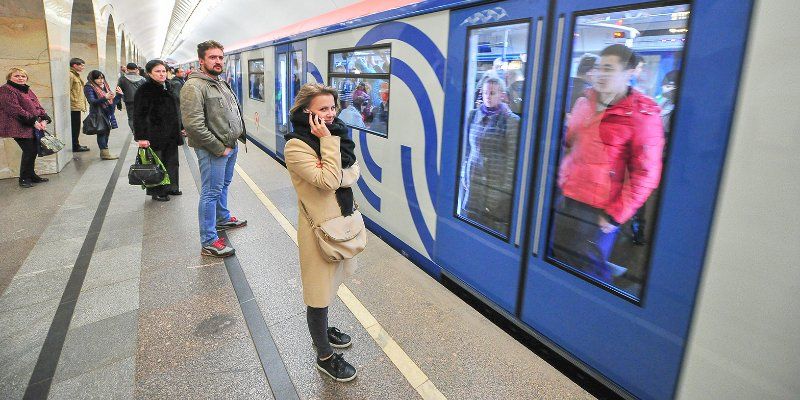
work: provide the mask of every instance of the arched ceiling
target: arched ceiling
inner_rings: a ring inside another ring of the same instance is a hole
[[[140,54],[148,59],[160,57],[180,62],[186,61],[196,57],[196,44],[209,39],[214,39],[228,46],[275,30],[294,23],[321,15],[363,0],[158,0],[94,0],[97,11],[110,4],[113,8],[114,21],[118,26],[124,24],[123,30],[135,44]],[[381,2],[381,0],[366,0],[363,2]]]

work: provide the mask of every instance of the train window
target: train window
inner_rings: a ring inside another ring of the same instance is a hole
[[[558,265],[634,299],[640,299],[645,284],[656,221],[661,175],[665,161],[665,150],[671,134],[670,119],[675,109],[681,62],[688,30],[689,4],[578,16],[575,21],[570,68],[570,76],[559,163],[548,250],[548,258]]]
[[[329,54],[329,84],[339,90],[340,112],[339,117],[350,127],[367,131],[384,137],[388,136],[389,98],[389,85],[391,54],[390,46],[338,50]]]
[[[462,129],[459,195],[456,216],[507,239],[510,231],[520,128],[520,117],[523,111],[525,76],[530,23],[518,23],[514,24],[470,29],[465,92],[464,118]]]
[[[248,60],[249,88],[249,98],[257,100],[264,101],[264,59]]]
[[[302,78],[301,76],[303,71],[302,66],[303,59],[303,55],[302,51],[295,51],[291,53],[291,69],[290,73],[292,81],[291,80],[292,95],[289,103],[294,103],[294,99],[300,89],[302,85]]]

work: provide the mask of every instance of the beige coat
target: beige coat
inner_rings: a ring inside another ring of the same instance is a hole
[[[78,111],[87,112],[87,102],[83,91],[85,83],[77,72],[71,69],[70,72],[70,103],[71,111]]]
[[[303,205],[314,222],[327,220],[342,215],[335,197],[335,190],[341,187],[348,187],[354,184],[360,175],[358,163],[347,169],[341,169],[340,138],[336,136],[321,137],[321,160],[317,156],[313,149],[299,139],[291,139],[286,144],[284,152],[286,165],[297,193],[299,214],[297,235],[304,300],[306,305],[317,308],[327,307],[344,279],[355,271],[357,264],[356,258],[336,263],[330,263],[323,257],[310,224],[303,213]]]

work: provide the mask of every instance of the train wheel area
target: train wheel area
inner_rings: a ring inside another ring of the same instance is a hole
[[[0,398],[285,398],[410,399],[591,398],[595,397],[467,304],[371,233],[357,273],[340,288],[330,310],[329,323],[352,336],[354,345],[341,351],[359,371],[355,382],[335,383],[313,368],[314,352],[309,335],[301,289],[296,245],[297,201],[286,169],[254,147],[240,153],[228,201],[233,214],[248,220],[248,227],[227,232],[227,241],[238,250],[235,256],[223,260],[200,256],[197,234],[198,172],[196,156],[188,147],[180,151],[181,196],[172,196],[170,202],[157,202],[127,182],[126,174],[137,153],[126,126],[112,134],[110,149],[121,154],[118,161],[103,161],[96,157],[97,149],[75,155],[75,160],[48,182],[31,189],[20,189],[13,180],[0,181],[6,203],[0,212],[4,242],[0,278],[1,365]],[[37,204],[37,212],[29,212],[31,204]]]

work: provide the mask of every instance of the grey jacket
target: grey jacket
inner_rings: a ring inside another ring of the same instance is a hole
[[[124,102],[128,105],[133,104],[136,91],[146,82],[145,78],[141,76],[136,73],[127,73],[119,78],[118,82],[118,86],[120,86],[123,92]]]
[[[188,135],[188,143],[190,147],[202,148],[218,156],[223,156],[226,147],[233,148],[237,146],[237,139],[245,133],[245,126],[239,105],[231,88],[225,81],[212,78],[199,71],[190,74],[180,93],[180,107],[183,125]]]

